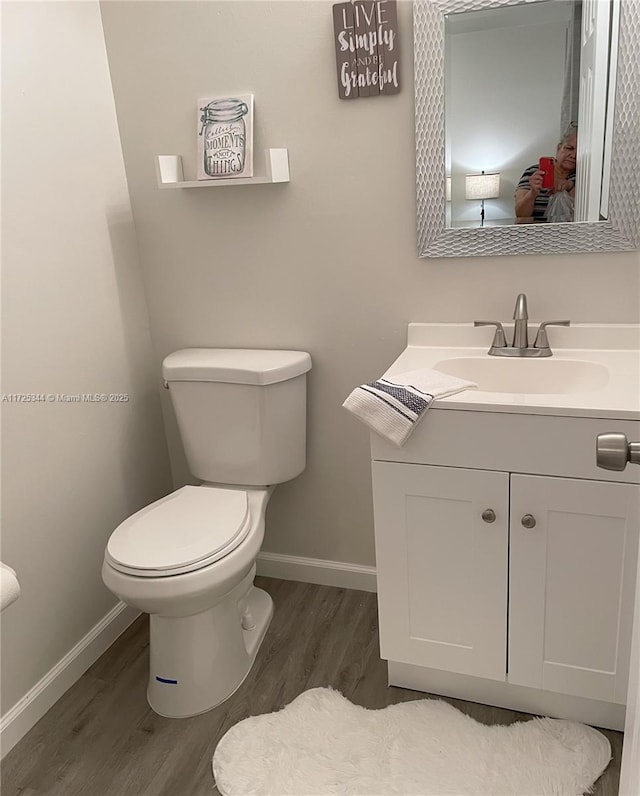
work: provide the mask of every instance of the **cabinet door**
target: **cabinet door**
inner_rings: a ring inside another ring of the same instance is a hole
[[[508,473],[380,462],[373,464],[373,481],[381,656],[386,659],[499,680],[506,678],[506,635],[508,544]],[[493,522],[482,520],[482,512],[492,509],[496,516]]]
[[[569,694],[624,704],[627,685],[639,525],[639,489],[636,485],[531,476],[511,475],[510,587],[509,606],[509,682]],[[535,527],[527,528],[522,525],[522,517],[528,514],[535,518]]]

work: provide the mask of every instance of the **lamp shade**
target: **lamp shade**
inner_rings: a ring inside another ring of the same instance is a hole
[[[465,175],[465,199],[472,200],[493,199],[499,197],[500,181],[500,173],[483,173],[479,174],[469,174]]]

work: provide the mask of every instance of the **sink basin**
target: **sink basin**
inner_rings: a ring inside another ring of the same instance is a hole
[[[434,364],[433,368],[443,373],[476,382],[480,391],[499,393],[546,394],[561,394],[594,392],[603,389],[609,382],[609,370],[603,365],[594,361],[546,358],[540,359],[485,357],[464,357],[445,359]]]

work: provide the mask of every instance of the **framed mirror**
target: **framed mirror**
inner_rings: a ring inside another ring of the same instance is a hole
[[[478,256],[637,250],[640,246],[640,5],[639,0],[575,0],[581,18],[607,6],[611,26],[606,35],[604,100],[590,108],[585,100],[585,77],[575,76],[574,100],[547,98],[558,109],[552,125],[523,121],[518,138],[513,133],[526,112],[527,94],[515,68],[518,54],[527,60],[515,39],[510,44],[517,56],[496,68],[496,49],[481,38],[476,45],[464,35],[480,30],[483,36],[494,35],[504,51],[506,40],[522,23],[504,22],[506,10],[525,10],[538,16],[530,24],[552,26],[556,39],[560,35],[558,90],[563,95],[570,50],[571,26],[578,24],[570,16],[558,22],[558,0],[414,0],[414,37],[417,221],[419,257]],[[556,157],[568,119],[575,123],[574,114],[579,114],[575,187],[576,220],[560,223],[515,217],[514,194],[518,182],[537,154]],[[464,53],[480,83],[472,90],[455,58],[456,51]],[[540,59],[529,68],[540,89],[551,84],[540,72]],[[510,98],[498,83],[506,72],[518,91]],[[523,34],[540,43],[542,27]],[[573,52],[573,61],[584,70],[585,55]],[[474,51],[488,56],[487,64],[472,60]],[[485,125],[492,113],[499,120],[493,130]],[[460,97],[460,87],[468,84],[468,97]],[[528,103],[539,110],[541,102],[534,97]],[[595,75],[603,73],[602,64],[596,64]],[[582,41],[578,30],[576,38],[578,50]],[[551,10],[555,16],[541,20]],[[483,218],[486,198],[487,221]],[[507,109],[498,107],[506,99]]]

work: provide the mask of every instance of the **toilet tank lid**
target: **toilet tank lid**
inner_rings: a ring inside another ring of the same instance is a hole
[[[178,381],[195,381],[266,385],[288,380],[305,373],[311,369],[311,359],[308,353],[300,351],[264,349],[240,349],[190,348],[173,352],[164,359],[162,369],[163,377],[167,382]]]

